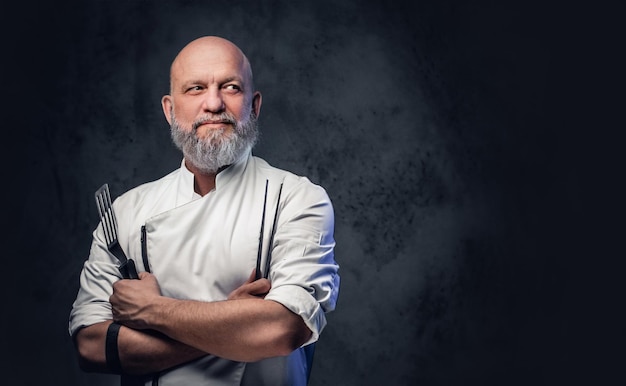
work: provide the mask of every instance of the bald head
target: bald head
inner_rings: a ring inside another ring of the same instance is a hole
[[[254,89],[251,67],[247,58],[237,46],[224,38],[213,36],[206,36],[191,41],[175,57],[170,70],[170,94],[162,97],[162,108],[168,122],[172,124],[174,115],[184,127],[190,128],[197,122],[220,121],[233,121],[243,122],[249,119],[251,115],[256,119],[259,115],[262,98],[261,93]],[[200,135],[211,132],[207,123],[201,125]],[[227,119],[222,116],[219,120],[215,115],[228,113],[232,118]]]
[[[198,170],[207,173],[214,173],[218,168],[233,162],[255,144],[257,133],[256,123],[260,111],[262,99],[261,93],[254,90],[251,67],[247,58],[235,44],[223,38],[212,36],[205,36],[192,41],[181,50],[173,61],[170,71],[170,94],[162,97],[162,106],[164,115],[170,126],[174,141],[183,152],[186,161]]]
[[[170,70],[170,89],[173,91],[176,81],[192,72],[220,64],[228,63],[234,68],[238,69],[243,78],[242,80],[247,86],[245,91],[250,92],[254,90],[252,70],[249,60],[241,50],[235,44],[228,40],[217,36],[205,36],[196,39],[187,44],[178,54],[172,63]]]

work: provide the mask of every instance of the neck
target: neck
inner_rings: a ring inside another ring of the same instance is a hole
[[[198,194],[202,196],[206,195],[215,188],[215,184],[216,176],[219,171],[215,173],[208,173],[201,171],[196,167],[189,162],[185,160],[185,165],[189,171],[191,171],[194,175],[194,191]]]

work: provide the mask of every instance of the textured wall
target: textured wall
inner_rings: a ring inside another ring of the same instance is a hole
[[[573,149],[586,140],[574,131],[562,136],[549,91],[556,74],[550,60],[569,36],[552,26],[556,8],[475,3],[323,1],[286,1],[124,1],[50,2],[24,7],[22,24],[4,36],[34,36],[7,42],[10,99],[19,103],[7,112],[9,127],[28,153],[7,159],[9,176],[17,188],[11,195],[9,256],[29,262],[7,281],[13,295],[8,307],[19,325],[19,334],[3,336],[3,344],[11,358],[7,384],[114,385],[117,378],[80,372],[67,333],[67,317],[78,286],[78,277],[97,219],[92,193],[105,181],[111,185],[113,196],[177,168],[181,157],[170,143],[167,124],[161,113],[160,98],[167,90],[168,67],[174,55],[187,41],[202,35],[221,35],[237,43],[252,60],[257,87],[264,95],[260,124],[263,138],[254,152],[274,165],[306,176],[325,187],[334,203],[336,215],[336,257],[341,266],[342,284],[339,301],[318,346],[311,385],[458,385],[603,384],[616,374],[616,358],[609,349],[590,355],[599,345],[579,332],[593,317],[576,311],[582,301],[603,309],[579,284],[585,255],[596,252],[575,223],[586,214],[579,182],[585,165]]]

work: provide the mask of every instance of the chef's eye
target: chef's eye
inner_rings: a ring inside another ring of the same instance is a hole
[[[229,91],[236,92],[241,91],[241,87],[235,84],[228,84],[224,86],[225,89]]]

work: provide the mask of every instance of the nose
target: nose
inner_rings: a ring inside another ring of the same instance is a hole
[[[203,104],[203,109],[208,112],[215,113],[219,113],[223,111],[225,106],[224,107],[224,102],[219,90],[214,89],[209,87],[206,92]]]

